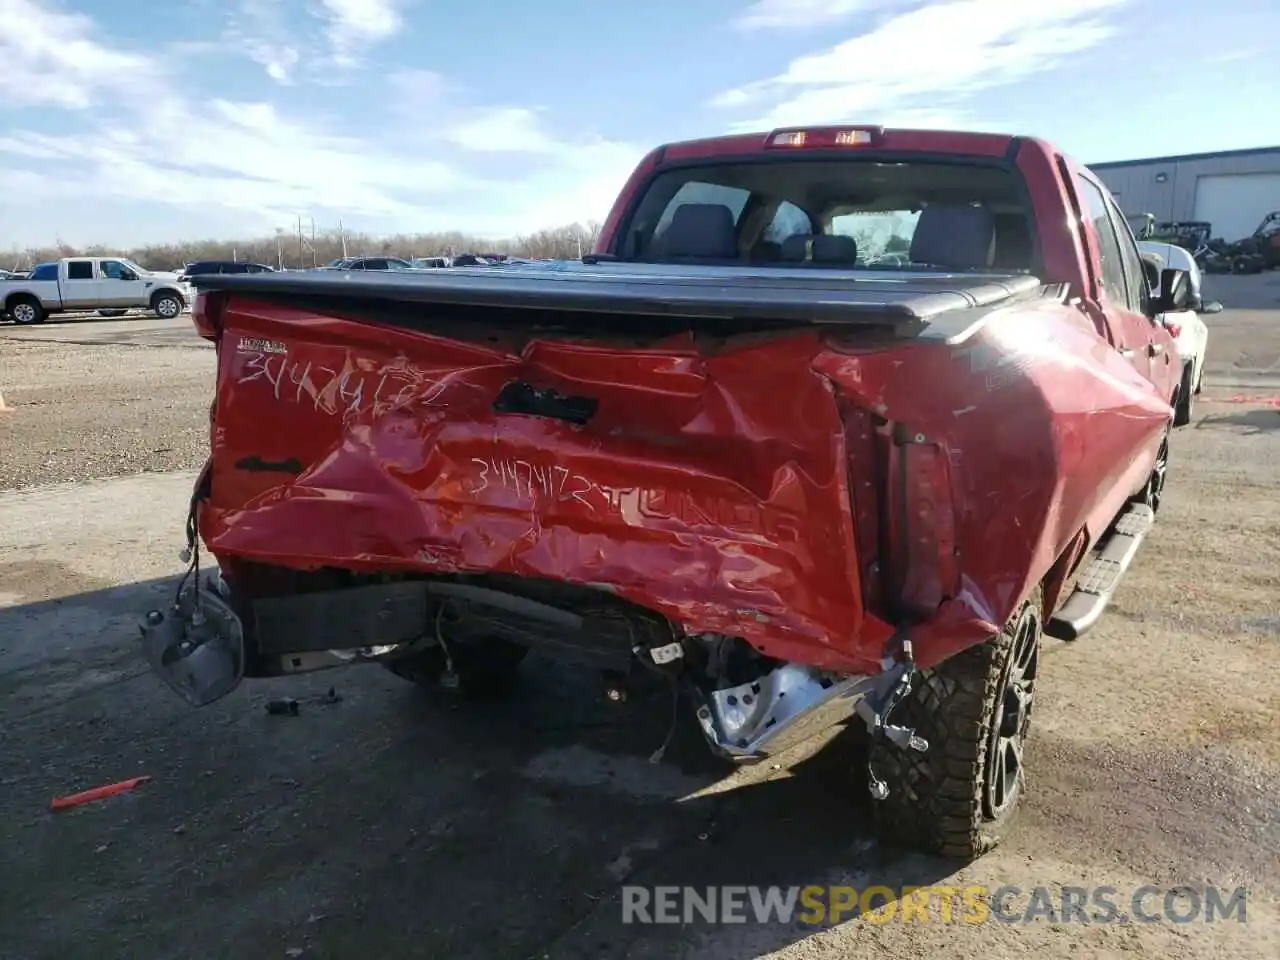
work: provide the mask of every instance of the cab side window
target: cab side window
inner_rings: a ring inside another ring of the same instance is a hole
[[[90,280],[94,279],[93,263],[90,261],[70,261],[68,264],[68,271],[67,276],[69,280]]]
[[[1120,241],[1110,215],[1105,197],[1093,183],[1081,177],[1077,179],[1081,198],[1084,204],[1085,216],[1091,221],[1098,243],[1101,273],[1100,280],[1104,296],[1112,305],[1130,308],[1131,299],[1127,283]]]
[[[1119,241],[1122,261],[1129,293],[1128,307],[1136,313],[1147,313],[1151,295],[1150,283],[1143,266],[1141,254],[1127,219],[1118,210],[1113,200],[1106,203]]]

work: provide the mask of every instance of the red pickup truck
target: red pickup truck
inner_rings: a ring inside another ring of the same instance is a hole
[[[594,253],[572,263],[496,265],[415,273],[319,272],[197,277],[196,327],[218,347],[210,458],[193,491],[186,530],[191,568],[169,609],[147,612],[141,627],[147,659],[176,692],[197,706],[224,696],[242,680],[374,660],[413,682],[480,695],[506,690],[530,649],[598,670],[608,698],[622,701],[637,671],[685,696],[713,750],[741,761],[771,756],[835,721],[865,727],[872,809],[887,834],[950,857],[973,858],[997,842],[1025,789],[1022,749],[1032,711],[1043,635],[1073,640],[1097,621],[1160,507],[1181,363],[1158,315],[1194,300],[1185,274],[1148,265],[1110,195],[1089,171],[1037,138],[851,127],[795,129],[670,144],[645,156],[616,202]],[[216,557],[217,571],[201,576],[201,549]]]

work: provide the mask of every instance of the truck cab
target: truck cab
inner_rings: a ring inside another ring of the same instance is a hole
[[[150,309],[159,317],[169,319],[176,317],[192,302],[192,290],[173,273],[150,271],[123,257],[74,257],[39,266],[26,280],[0,281],[0,310],[19,324],[37,324],[53,314],[74,311]]]

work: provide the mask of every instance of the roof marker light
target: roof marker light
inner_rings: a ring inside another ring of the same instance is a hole
[[[773,131],[765,141],[766,148],[835,148],[876,144],[883,136],[883,127],[819,127],[807,129],[781,129]]]
[[[785,132],[776,133],[771,137],[769,143],[773,146],[783,146],[800,147],[804,146],[806,139],[806,133],[803,131],[783,131]]]
[[[871,132],[867,130],[858,129],[856,130],[844,130],[840,131],[836,134],[835,141],[836,145],[852,145],[868,143],[872,142],[872,136]]]

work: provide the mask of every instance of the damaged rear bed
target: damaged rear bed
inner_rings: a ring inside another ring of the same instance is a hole
[[[657,612],[687,633],[741,636],[766,655],[827,668],[875,672],[890,629],[866,608],[883,593],[871,569],[894,518],[880,517],[893,437],[873,434],[884,422],[874,397],[841,389],[864,350],[908,355],[922,331],[944,322],[930,337],[963,331],[999,305],[1041,295],[1034,279],[937,277],[879,282],[839,275],[736,277],[602,265],[563,270],[498,268],[419,275],[311,273],[216,277],[204,283],[197,323],[219,346],[218,392],[213,408],[209,494],[197,515],[204,541],[219,560],[300,571],[328,568],[363,574],[497,575],[596,587]]]
[[[1073,536],[1054,514],[1062,493],[1059,435],[1049,410],[1050,368],[1093,335],[1073,318],[1062,291],[1029,277],[772,272],[586,263],[567,267],[474,269],[411,274],[288,273],[200,278],[195,325],[218,349],[217,393],[210,410],[211,456],[193,494],[187,541],[195,574],[169,611],[151,611],[142,631],[155,670],[193,705],[221,698],[247,676],[275,676],[373,659],[411,681],[482,691],[504,688],[530,649],[599,670],[612,699],[621,699],[637,665],[690,694],[707,740],[724,756],[750,760],[772,755],[857,710],[878,742],[922,753],[928,740],[887,720],[917,672],[997,635]],[[202,547],[218,561],[213,578],[199,576]]]

